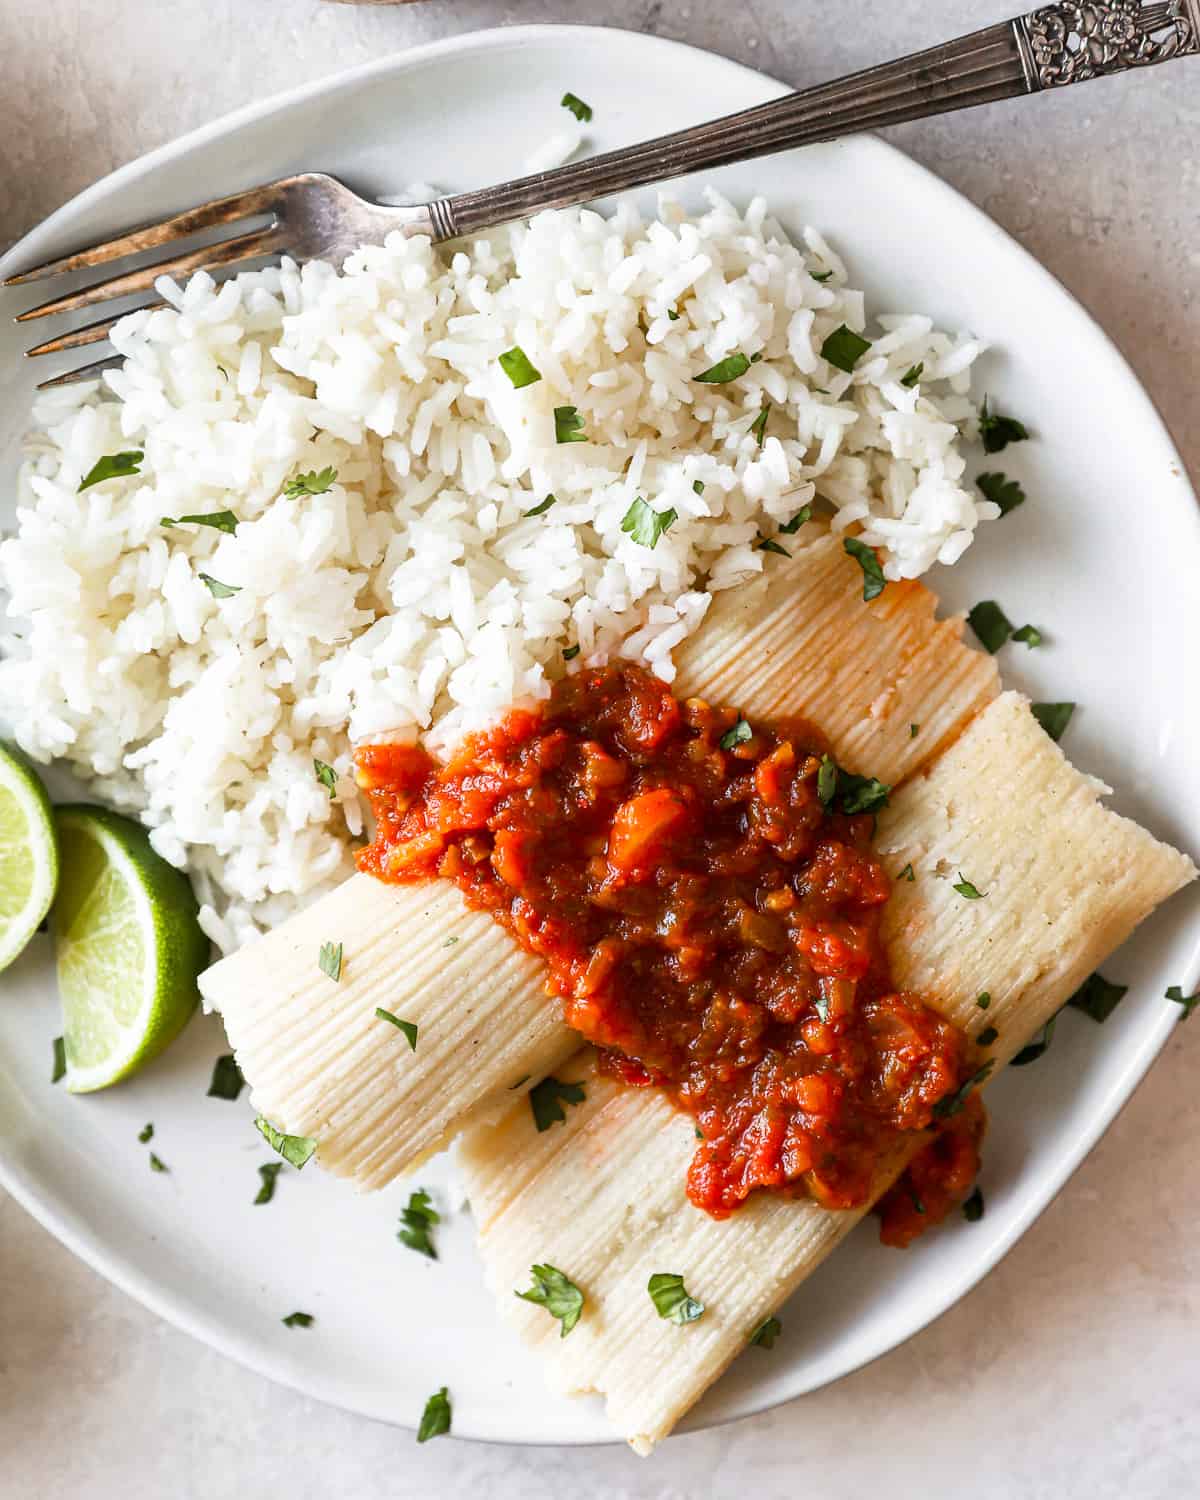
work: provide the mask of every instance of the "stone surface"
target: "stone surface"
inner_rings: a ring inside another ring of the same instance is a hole
[[[1163,1500],[1195,1493],[1200,1443],[1193,1402],[1200,1385],[1194,1208],[1200,1177],[1194,1145],[1200,1123],[1191,1064],[1200,1029],[1179,1032],[1129,1107],[1056,1203],[987,1281],[938,1323],[883,1360],[822,1392],[755,1420],[673,1441],[647,1464],[618,1449],[517,1449],[443,1441],[419,1449],[408,1435],[312,1403],[240,1369],[162,1323],[76,1261],[9,1200],[0,1196],[0,1489],[3,1500],[244,1500],[392,1500],[466,1493],[502,1500],[664,1500],[751,1490],[763,1500],[857,1500],[885,1487],[890,1500],[970,1494],[973,1500]],[[602,8],[532,0],[428,0],[428,4],[352,6],[317,0],[0,0],[0,95],[6,108],[0,186],[0,247],[111,168],[228,110],[288,86],[414,43],[488,25],[537,21],[601,21],[693,40],[803,86],[926,45],[1012,13],[1009,4],[947,0],[744,0],[739,3],[610,0]],[[1200,62],[906,129],[892,137],[1001,221],[1097,314],[1139,372],[1172,428],[1194,475],[1200,474],[1200,274]]]

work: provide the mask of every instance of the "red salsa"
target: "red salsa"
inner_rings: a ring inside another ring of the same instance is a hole
[[[891,980],[878,929],[891,882],[871,849],[874,819],[845,794],[818,731],[800,720],[760,726],[697,699],[679,702],[658,679],[630,664],[571,675],[538,710],[512,710],[495,729],[468,737],[444,767],[417,747],[372,744],[357,752],[358,779],[372,800],[378,833],[358,857],[361,868],[387,881],[452,879],[472,906],[490,913],[525,949],[544,958],[567,1023],[602,1049],[602,1066],[631,1086],[661,1086],[695,1121],[699,1141],[688,1174],[688,1197],[714,1217],[728,1216],[755,1189],[810,1196],[829,1208],[858,1207],[874,1197],[901,1133],[927,1131],[971,1074],[965,1035]],[[935,1163],[921,1189],[929,1224],[946,1195],[934,1189]]]

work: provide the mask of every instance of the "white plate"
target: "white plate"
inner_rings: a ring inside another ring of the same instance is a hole
[[[430,1391],[450,1386],[458,1436],[553,1443],[612,1440],[598,1403],[547,1398],[536,1363],[499,1324],[480,1277],[465,1213],[442,1228],[436,1265],[402,1248],[393,1237],[403,1192],[361,1198],[315,1171],[283,1176],[271,1206],[252,1207],[264,1150],[245,1106],[205,1098],[211,1060],[224,1048],[218,1023],[199,1019],[164,1058],[128,1086],[76,1099],[50,1086],[51,1039],[60,1028],[45,938],[0,980],[0,1179],[49,1229],[102,1273],[177,1324],[253,1368],[322,1399],[389,1421],[413,1426]],[[1200,519],[1178,455],[1137,381],[1102,332],[1054,280],[974,207],[885,144],[864,138],[721,171],[711,180],[740,200],[761,192],[795,231],[811,220],[832,236],[875,312],[919,308],[950,328],[967,327],[995,342],[980,384],[1033,426],[1038,438],[993,460],[1028,488],[1027,505],[984,532],[964,564],[933,581],[956,608],[986,596],[1047,631],[1045,649],[1006,648],[1006,680],[1042,698],[1080,701],[1065,746],[1077,763],[1119,788],[1113,804],[1185,849],[1200,850],[1200,809],[1192,777],[1200,731],[1194,595],[1200,564]],[[570,88],[596,109],[589,144],[602,150],[772,97],[781,87],[727,60],[650,36],[582,28],[533,27],[482,33],[415,50],[246,110],[120,170],[59,211],[6,257],[10,269],[192,203],[301,168],[329,169],[368,192],[391,192],[418,178],[454,191],[513,175],[536,144],[565,123],[558,98]],[[689,1419],[702,1426],[758,1410],[820,1386],[896,1345],[970,1289],[1035,1219],[1107,1125],[1162,1046],[1179,1013],[1162,991],[1196,979],[1197,898],[1180,896],[1104,967],[1133,990],[1104,1029],[1069,1013],[1046,1060],[997,1082],[983,1179],[989,1211],[977,1226],[954,1222],[905,1255],[879,1248],[872,1228],[860,1232],[791,1301],[776,1350],[744,1357]],[[9,316],[40,297],[8,293],[0,333],[0,447],[10,476],[33,380]],[[170,1175],[152,1175],[136,1133],[148,1119]],[[299,1308],[317,1316],[310,1331],[284,1329],[280,1317]]]

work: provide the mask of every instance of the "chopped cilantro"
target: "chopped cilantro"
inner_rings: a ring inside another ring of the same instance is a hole
[[[555,436],[557,444],[589,442],[589,440],[583,430],[584,422],[576,407],[568,405],[554,408]]]
[[[314,758],[313,763],[314,773],[319,783],[327,789],[330,799],[333,800],[336,794],[337,774],[333,767],[319,759]]]
[[[991,997],[989,992],[981,992],[978,996],[975,1003],[978,1008],[985,1011],[989,1008],[991,1001]]]
[[[1128,986],[1110,983],[1099,972],[1095,972],[1086,979],[1067,1002],[1068,1006],[1081,1010],[1094,1021],[1101,1024],[1107,1020],[1128,990]]]
[[[257,1170],[260,1177],[260,1186],[252,1203],[256,1206],[267,1204],[273,1199],[277,1177],[282,1170],[283,1162],[273,1162],[260,1165]]]
[[[1183,1007],[1182,1014],[1180,1019],[1186,1021],[1200,1004],[1200,991],[1185,997],[1180,986],[1175,985],[1168,988],[1165,992],[1165,997]]]
[[[336,945],[327,941],[322,943],[319,950],[318,965],[322,972],[335,982],[340,980],[343,964],[343,945],[339,941]]]
[[[779,543],[773,539],[766,538],[760,540],[756,546],[756,550],[763,551],[788,558],[792,555]]]
[[[979,416],[979,433],[985,451],[990,455],[1004,450],[1009,444],[1027,440],[1030,435],[1024,425],[1015,419],[1001,415],[990,409],[989,398],[985,397]]]
[[[51,1083],[57,1083],[65,1076],[67,1069],[64,1037],[58,1036],[53,1039],[53,1062]]]
[[[417,1443],[423,1443],[438,1436],[449,1433],[451,1429],[452,1409],[446,1386],[428,1398],[421,1418],[416,1437]]]
[[[751,360],[745,355],[739,352],[726,357],[693,378],[695,382],[717,384],[728,383],[742,376],[750,368]]]
[[[160,523],[163,527],[170,528],[191,524],[213,528],[229,534],[235,534],[239,519],[231,510],[224,510],[212,513],[184,515],[178,518],[162,517]]]
[[[699,480],[694,480],[692,486],[693,490],[698,496],[702,496],[705,490],[705,486],[703,482]]]
[[[915,738],[919,732],[920,726],[918,723],[910,723],[909,728],[910,738]]]
[[[825,339],[820,352],[823,358],[830,364],[846,373],[852,373],[858,361],[871,347],[871,343],[842,324]]]
[[[761,1347],[767,1349],[773,1348],[776,1338],[782,1333],[782,1324],[777,1317],[771,1316],[762,1321],[755,1330],[749,1335],[748,1342],[751,1346]]]
[[[968,622],[979,641],[990,654],[994,654],[1009,640],[1013,630],[1012,624],[997,603],[991,600],[985,600],[972,607],[967,616]]]
[[[771,402],[764,400],[759,413],[749,430],[755,436],[758,447],[761,451],[765,441],[766,427],[771,409]]]
[[[753,730],[747,721],[739,717],[733,726],[720,737],[719,744],[720,748],[727,750],[732,750],[738,745],[748,742],[753,736]]]
[[[144,453],[138,449],[104,456],[98,459],[79,484],[77,494],[82,492],[95,485],[117,477],[128,477],[140,473],[139,467],[144,457]]]
[[[542,502],[523,513],[525,518],[532,518],[546,513],[556,502],[556,497],[553,493],[549,493]]]
[[[377,1018],[388,1022],[402,1032],[409,1044],[412,1051],[417,1051],[418,1025],[401,1019],[382,1007],[376,1007],[375,1014]]]
[[[873,549],[856,537],[846,537],[843,541],[844,551],[858,562],[864,575],[863,602],[869,602],[880,595],[884,590],[886,583],[881,566]]]
[[[674,1273],[656,1273],[650,1276],[647,1286],[648,1293],[660,1317],[682,1326],[698,1320],[705,1311],[704,1304],[693,1298],[687,1293],[682,1275]]]
[[[1043,636],[1039,628],[1031,624],[1027,624],[1013,631],[1012,640],[1025,644],[1031,649],[1035,648],[1043,644]]]
[[[576,95],[568,91],[561,97],[561,106],[567,109],[582,123],[589,123],[593,117],[593,111],[591,107]]]
[[[887,804],[891,788],[877,779],[865,777],[842,770],[830,756],[824,754],[818,771],[817,784],[818,799],[827,810],[832,810],[836,800],[841,811],[849,815],[872,812]]]
[[[214,1062],[210,1084],[206,1096],[232,1101],[237,1099],[246,1081],[232,1053],[219,1056]]]
[[[519,346],[514,346],[497,357],[502,370],[508,377],[514,388],[520,389],[540,381],[543,377]]]
[[[806,504],[786,523],[779,527],[780,533],[790,535],[794,534],[811,519],[813,508],[811,504]]]
[[[976,1039],[977,1043],[980,1047],[990,1047],[997,1039],[999,1035],[998,1029],[995,1026],[989,1025],[982,1030]]]
[[[961,871],[959,871],[959,881],[951,887],[965,899],[972,900],[983,899],[987,893],[979,891],[975,885],[964,877]]]
[[[1039,1059],[1048,1049],[1053,1038],[1057,1015],[1045,1023],[1038,1038],[1025,1047],[1021,1049],[1011,1061],[1011,1066],[1017,1067],[1027,1065]]]
[[[1026,497],[1024,490],[1016,481],[1008,479],[1002,472],[986,472],[977,476],[975,483],[985,498],[998,506],[1002,516],[1007,514],[1025,501]]]
[[[313,1315],[302,1311],[296,1311],[284,1317],[281,1321],[287,1327],[297,1327],[306,1328],[311,1326],[314,1321]]]
[[[401,1212],[401,1227],[397,1232],[397,1239],[406,1246],[431,1259],[437,1260],[437,1253],[431,1235],[432,1228],[440,1222],[440,1216],[433,1206],[429,1193],[422,1188],[411,1193],[407,1205]]]
[[[672,306],[667,309],[667,315],[670,321],[677,321],[681,315]]]
[[[896,878],[899,880],[905,880],[912,884],[915,880],[915,875],[912,863],[910,862],[905,865]]]
[[[149,1164],[152,1171],[158,1173],[166,1173],[170,1170],[157,1155],[153,1151],[149,1153]]]
[[[922,361],[909,368],[899,383],[903,388],[912,389],[916,387],[923,373],[924,365]]]
[[[835,274],[831,268],[820,272],[810,272],[811,279],[819,283],[825,283]]]
[[[1072,702],[1061,702],[1057,703],[1033,703],[1030,710],[1048,735],[1056,742],[1060,740],[1072,717],[1076,704]]]
[[[145,1144],[149,1142],[153,1137],[154,1133],[154,1127],[152,1123],[147,1123],[138,1134],[137,1138],[140,1143]]]
[[[984,1216],[985,1208],[984,1198],[980,1188],[977,1185],[961,1207],[965,1221],[972,1223],[977,1222]]]
[[[565,1083],[548,1076],[531,1089],[528,1095],[537,1132],[541,1133],[566,1119],[563,1104],[580,1104],[586,1099],[585,1090],[581,1084],[570,1082]]]
[[[577,643],[567,648],[563,648],[562,655],[564,661],[568,661],[572,660],[580,654],[581,646]]]
[[[241,586],[235,586],[226,584],[206,573],[201,572],[197,575],[215,599],[224,599],[232,597],[241,591]]]
[[[314,496],[327,493],[337,478],[337,470],[331,466],[318,471],[301,472],[286,483],[283,493],[285,499],[295,499],[305,495]]]
[[[652,550],[661,536],[665,534],[678,517],[674,507],[657,513],[640,495],[634,499],[621,522],[621,531],[630,535],[635,542]]]
[[[519,1298],[544,1307],[550,1315],[560,1321],[562,1338],[566,1337],[578,1323],[585,1304],[584,1293],[561,1271],[548,1263],[531,1267],[531,1287],[526,1291],[513,1293]]]
[[[940,1120],[956,1116],[964,1108],[970,1093],[987,1079],[994,1067],[994,1059],[989,1059],[952,1093],[942,1097],[933,1107],[933,1115]]]
[[[289,1135],[276,1130],[261,1114],[255,1118],[255,1125],[271,1147],[292,1166],[301,1169],[311,1158],[318,1147],[316,1139],[303,1136]]]

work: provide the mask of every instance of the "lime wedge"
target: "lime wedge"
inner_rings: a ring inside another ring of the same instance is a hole
[[[15,748],[0,742],[0,970],[6,967],[20,954],[45,917],[53,899],[58,875],[57,839],[50,800],[35,771]]]
[[[53,919],[59,989],[63,1008],[68,1090],[92,1092],[128,1077],[167,1046],[183,1027],[198,1002],[197,975],[207,962],[209,945],[197,923],[197,904],[187,878],[153,851],[144,827],[99,807],[75,805],[56,808],[62,871]]]

